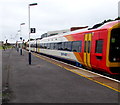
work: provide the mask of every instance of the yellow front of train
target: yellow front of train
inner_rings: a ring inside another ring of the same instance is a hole
[[[107,52],[106,55],[107,53],[106,66],[109,67],[110,72],[114,74],[120,74],[120,21],[117,21],[113,24],[112,25],[108,30],[108,35],[107,48]]]

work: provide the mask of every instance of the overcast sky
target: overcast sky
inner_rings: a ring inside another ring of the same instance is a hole
[[[119,0],[0,0],[0,31],[1,37],[0,35],[0,40],[4,40],[8,39],[8,42],[11,42],[19,40],[20,36],[20,33],[17,31],[20,30],[20,25],[21,23],[25,23],[25,25],[22,25],[21,28],[21,35],[27,42],[28,38],[28,4],[34,3],[38,3],[38,5],[30,7],[31,19],[31,28],[36,28],[36,32],[35,34],[31,34],[31,38],[36,38],[40,37],[40,35],[48,31],[52,31],[65,29],[69,29],[71,27],[84,26],[88,25],[87,26],[91,27],[95,24],[104,21],[102,20],[112,19],[116,19],[114,18],[118,17],[118,4]]]

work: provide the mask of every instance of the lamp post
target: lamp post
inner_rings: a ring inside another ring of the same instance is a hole
[[[30,42],[30,32],[31,34],[30,29],[30,6],[34,6],[38,4],[36,3],[31,3],[33,4],[29,4],[28,7],[28,22],[29,34],[29,56],[28,54],[29,61],[29,65],[31,65],[31,55]]]
[[[18,39],[17,44],[17,51],[20,52],[19,40],[19,39]],[[19,38],[20,35],[19,34],[21,30],[18,30],[16,35],[18,35],[18,38]]]
[[[21,26],[24,25],[25,25],[25,23],[21,23],[20,26],[20,36],[21,42],[20,51],[20,55],[22,55],[22,39],[21,34],[22,34],[21,30]]]

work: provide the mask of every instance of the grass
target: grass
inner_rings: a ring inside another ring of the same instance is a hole
[[[12,48],[12,46],[7,46],[4,48],[8,48],[6,49],[11,48]],[[0,50],[4,49],[2,48],[4,47],[0,46]]]
[[[3,49],[1,45],[0,48],[1,49]]]

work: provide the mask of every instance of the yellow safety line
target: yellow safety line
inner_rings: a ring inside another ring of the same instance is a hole
[[[93,79],[79,73],[75,71],[68,68],[64,67],[59,64],[53,62],[45,59],[46,58],[41,57],[37,54],[32,53],[33,55],[44,60],[56,65],[67,70],[79,75],[88,79],[102,85],[111,89],[115,91],[120,92],[120,90],[118,90],[110,86],[105,84]]]

